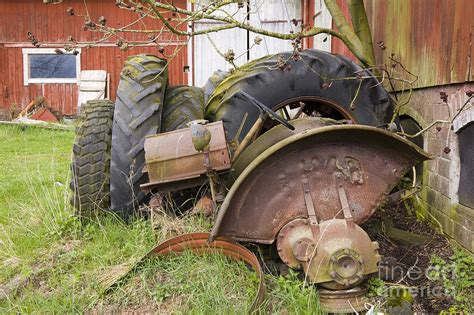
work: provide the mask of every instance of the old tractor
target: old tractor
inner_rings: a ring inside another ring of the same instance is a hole
[[[96,101],[86,105],[74,150],[75,156],[72,168],[76,175],[71,185],[75,193],[73,201],[79,210],[86,211],[93,205],[111,209],[126,216],[150,198],[184,200],[182,196],[192,194],[200,187],[209,187],[214,223],[208,241],[223,237],[246,243],[260,244],[271,258],[290,268],[302,270],[307,280],[322,287],[321,296],[345,298],[362,296],[364,281],[378,271],[378,244],[372,241],[361,225],[369,219],[409,169],[430,157],[414,144],[396,133],[399,127],[390,96],[370,73],[344,57],[316,50],[308,50],[295,54],[291,52],[263,57],[229,73],[216,72],[203,89],[188,87],[167,87],[166,62],[156,57],[139,55],[128,58],[122,73],[115,104],[107,101]]]

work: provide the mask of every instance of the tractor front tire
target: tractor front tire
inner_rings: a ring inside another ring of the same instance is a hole
[[[112,125],[114,110],[114,103],[109,100],[93,100],[86,103],[82,109],[82,112],[76,132],[76,136],[73,148],[73,154],[71,166],[72,175],[70,185],[72,192],[71,203],[76,209],[79,215],[85,217],[89,217],[94,213],[109,208],[110,204],[109,194],[111,145],[112,133]]]
[[[140,190],[140,185],[147,181],[147,176],[142,171],[145,164],[144,143],[146,136],[161,132],[161,121],[165,91],[168,80],[167,62],[155,56],[149,55],[130,56],[125,63],[121,75],[116,98],[112,138],[111,172],[110,181],[111,209],[115,212],[126,218],[133,214],[136,208],[146,201],[146,195]]]

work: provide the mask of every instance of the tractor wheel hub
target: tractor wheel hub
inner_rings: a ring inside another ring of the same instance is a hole
[[[319,284],[324,287],[332,290],[352,288],[360,283],[370,274],[377,272],[377,264],[380,260],[377,242],[372,242],[366,232],[354,222],[343,219],[332,219],[321,222],[316,230],[311,228],[308,219],[298,218],[288,223],[280,230],[277,240],[277,247],[278,253],[283,262],[292,268],[304,270],[310,282]]]

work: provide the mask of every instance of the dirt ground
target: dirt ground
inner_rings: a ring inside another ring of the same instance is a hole
[[[369,222],[365,224],[370,232],[371,238],[379,242],[380,248],[380,253],[383,257],[381,264],[380,278],[384,280],[387,285],[405,286],[410,288],[410,292],[413,298],[412,311],[414,312],[426,314],[438,313],[443,310],[447,310],[452,303],[452,298],[444,294],[433,294],[441,289],[438,283],[431,282],[426,276],[426,270],[429,268],[432,255],[436,255],[446,260],[453,254],[452,247],[447,239],[437,231],[428,223],[423,221],[419,221],[413,216],[407,216],[405,209],[401,204],[378,212]],[[378,231],[374,231],[374,225],[387,218],[390,218],[394,224],[394,227],[421,235],[426,236],[428,241],[424,244],[412,244],[401,241],[396,241],[387,237],[383,232]]]

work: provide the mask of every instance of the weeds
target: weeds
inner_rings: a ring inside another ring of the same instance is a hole
[[[474,260],[472,256],[464,250],[458,248],[454,250],[454,254],[447,261],[435,255],[431,257],[429,277],[433,281],[441,283],[444,289],[444,293],[453,297],[455,304],[449,308],[450,309],[442,313],[455,314],[459,313],[470,314],[474,312],[473,304],[474,296]]]
[[[368,296],[371,297],[384,297],[386,293],[387,287],[385,281],[379,278],[370,278],[368,281],[369,288],[368,289]]]
[[[321,314],[322,312],[319,307],[319,302],[316,286],[307,284],[298,278],[298,274],[290,269],[287,276],[281,276],[277,277],[268,275],[266,279],[269,287],[270,295],[267,307],[274,313],[301,314]]]

